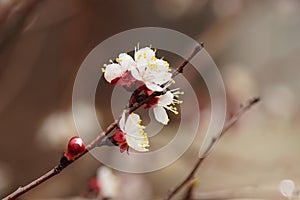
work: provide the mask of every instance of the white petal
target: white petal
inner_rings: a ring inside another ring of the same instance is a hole
[[[119,63],[124,71],[129,70],[129,71],[133,68],[135,68],[136,64],[132,57],[129,55],[125,53],[121,53],[118,58]]]
[[[111,169],[107,168],[108,167],[101,166],[97,171],[97,180],[101,185],[101,192],[104,197],[109,198],[115,198],[117,197],[120,185],[120,183],[118,177],[113,174]]]
[[[154,114],[155,117],[157,121],[165,125],[167,125],[169,120],[168,117],[166,110],[161,106],[157,106],[153,108]]]
[[[159,86],[155,84],[148,82],[145,83],[145,84],[147,88],[153,91],[164,91],[162,90],[164,89]]]
[[[153,82],[160,85],[165,83],[169,81],[171,79],[172,75],[171,73],[165,72],[159,72],[161,73],[156,73],[154,74],[154,78],[152,79],[152,83]]]
[[[129,136],[126,135],[126,139],[127,143],[129,146],[130,147],[137,151],[144,152],[148,151],[148,149],[144,146],[143,145],[149,146],[148,139],[141,139]]]
[[[138,132],[138,134],[140,130],[139,126],[140,127],[139,123],[140,119],[140,116],[136,114],[133,113],[129,115],[126,122],[125,126],[125,130],[126,134],[132,134]]]
[[[136,114],[130,114],[127,119],[125,126],[126,136],[126,141],[129,146],[134,149],[134,150],[144,152],[149,150],[145,147],[148,147],[149,143],[148,144],[148,139],[146,135],[143,131],[142,128],[139,123],[140,123],[140,116]]]
[[[158,103],[158,105],[162,106],[166,106],[171,104],[173,100],[174,96],[172,93],[173,92],[167,91],[166,93],[160,96]]]
[[[155,56],[155,52],[150,48],[148,47],[144,47],[146,48],[143,48],[139,50],[136,52],[135,53],[134,57],[136,62],[140,61],[141,60],[145,60],[149,61]]]
[[[137,62],[136,68],[137,68],[140,74],[144,74],[148,66],[148,63],[146,62]]]
[[[280,191],[283,196],[287,197],[291,197],[293,194],[295,187],[295,185],[293,181],[291,180],[282,180],[280,183]]]
[[[104,76],[107,81],[110,82],[114,79],[120,77],[123,73],[123,71],[120,65],[118,64],[112,63],[114,64],[110,64],[106,66]]]
[[[168,72],[170,68],[169,69],[169,65],[167,61],[160,59],[158,59],[154,62],[156,62],[157,68],[159,71],[164,72]]]
[[[136,79],[142,81],[142,78],[138,70],[136,69],[131,69],[131,75]]]
[[[119,126],[122,131],[125,132],[125,113],[124,111],[119,122]]]

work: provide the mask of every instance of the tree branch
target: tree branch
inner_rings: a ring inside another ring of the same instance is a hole
[[[16,198],[36,187],[42,183],[53,177],[61,172],[68,166],[87,153],[91,150],[98,146],[105,137],[112,131],[116,128],[117,125],[121,116],[108,126],[106,130],[102,133],[89,144],[86,147],[85,151],[78,155],[75,159],[71,160],[66,160],[63,156],[59,164],[45,174],[28,184],[22,187],[23,186],[20,187],[15,191],[4,198],[1,200],[11,200]],[[158,95],[155,91],[153,94],[147,97],[140,102],[128,108],[126,112],[131,113],[133,112],[149,101],[153,98]],[[188,61],[185,61],[174,71],[173,76],[175,76],[178,74],[183,72],[183,68],[188,64]],[[194,50],[190,56],[189,56],[188,60],[192,59],[202,48],[204,46],[196,46]]]
[[[166,195],[165,200],[169,200],[177,193],[187,184],[194,178],[195,174],[202,163],[209,154],[210,151],[213,146],[217,140],[225,134],[238,120],[242,115],[254,105],[260,101],[260,98],[253,98],[249,100],[244,104],[242,104],[239,110],[228,120],[224,126],[222,131],[219,135],[219,138],[215,138],[214,141],[213,139],[207,150],[204,154],[204,156],[200,157],[187,177],[178,185],[173,189],[169,191],[167,197]]]

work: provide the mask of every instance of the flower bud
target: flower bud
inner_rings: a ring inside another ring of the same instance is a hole
[[[85,151],[85,145],[80,137],[79,137],[76,136],[71,138],[68,144],[68,146],[67,150],[64,155],[68,160],[72,160],[77,156],[83,152]]]

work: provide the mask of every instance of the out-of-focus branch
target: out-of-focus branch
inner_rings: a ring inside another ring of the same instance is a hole
[[[3,6],[3,10],[0,10],[1,15],[0,16],[0,53],[1,53],[5,47],[13,41],[14,41],[17,36],[21,33],[25,26],[28,19],[40,3],[41,3],[45,0],[30,0],[16,1],[17,0],[13,1],[8,5],[7,6]]]
[[[285,199],[279,192],[278,190],[272,189],[267,189],[256,187],[248,187],[237,188],[231,189],[218,190],[216,191],[202,192],[194,195],[196,196],[191,200],[218,200],[237,199],[265,199],[280,200]]]
[[[260,101],[260,98],[253,98],[249,100],[244,104],[242,104],[239,110],[226,122],[222,131],[219,135],[220,135],[219,138],[217,138],[211,142],[210,147],[214,146],[215,142],[227,132],[227,130],[231,128],[238,120],[242,115],[254,105]],[[168,200],[169,200],[177,193],[194,178],[195,174],[200,166],[204,160],[208,156],[211,149],[212,148],[207,148],[207,153],[204,153],[204,156],[200,157],[187,177],[173,189],[168,192],[168,194],[165,199]]]

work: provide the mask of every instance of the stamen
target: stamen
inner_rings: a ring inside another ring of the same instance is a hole
[[[180,113],[178,112],[176,107],[172,106],[165,106],[163,107],[177,115],[178,114]]]
[[[171,89],[170,92],[173,92],[171,93],[175,94],[173,93],[177,91],[181,89],[179,88],[174,88],[176,89]]]

